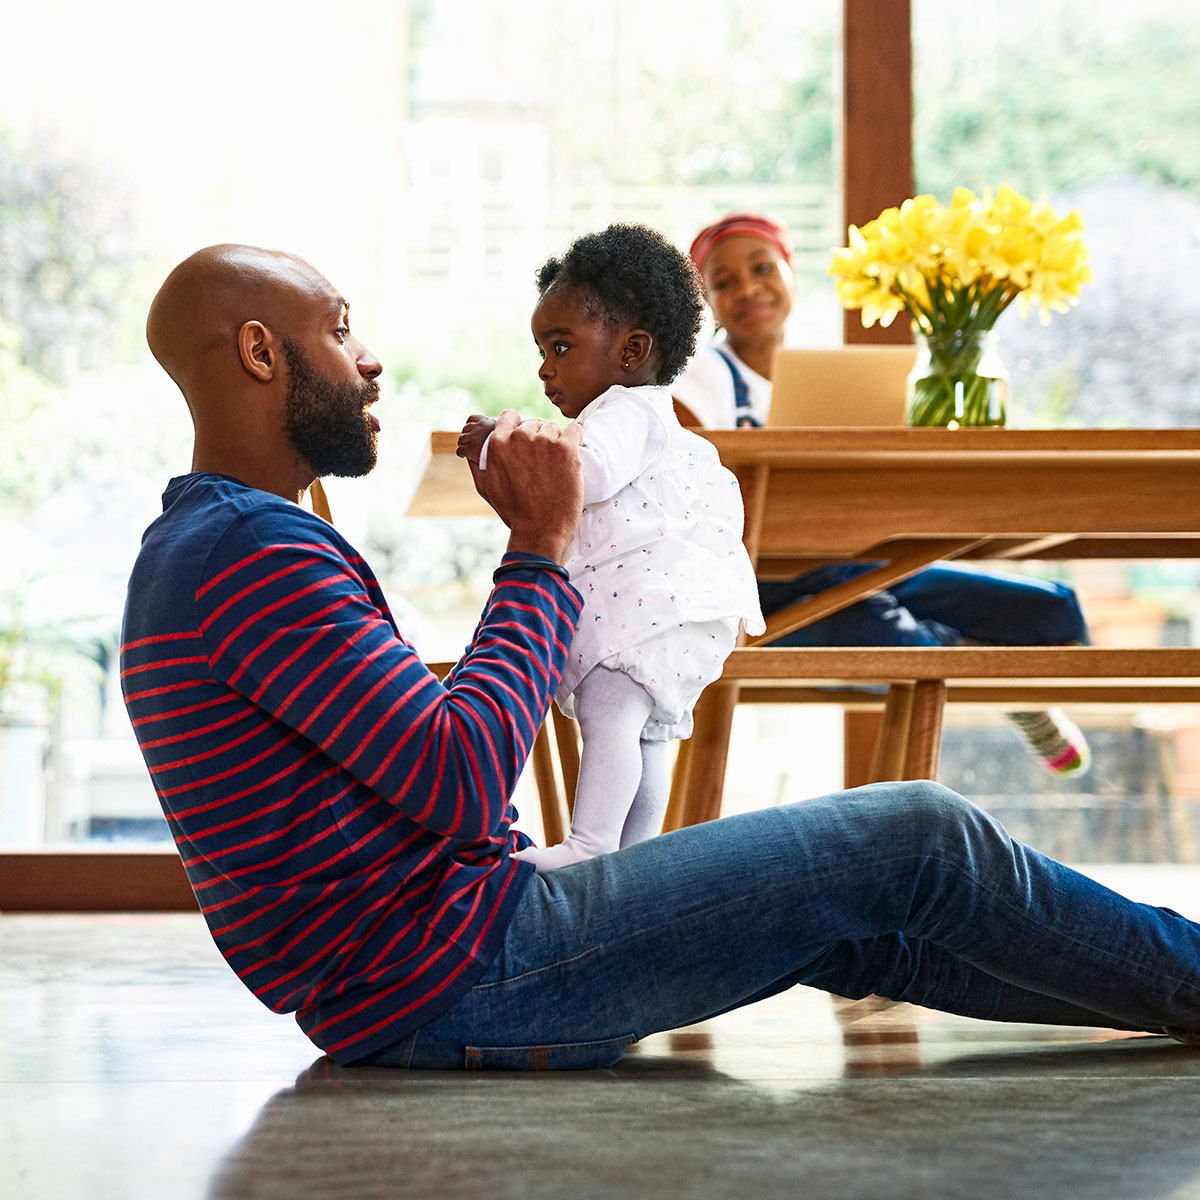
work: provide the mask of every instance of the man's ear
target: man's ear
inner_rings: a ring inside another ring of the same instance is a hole
[[[269,382],[274,378],[278,365],[278,353],[274,336],[268,328],[258,321],[248,321],[242,325],[238,332],[238,347],[240,359],[245,370],[261,382]]]
[[[629,333],[622,347],[622,364],[627,369],[634,370],[646,363],[650,356],[653,348],[653,336],[645,330],[635,329]]]

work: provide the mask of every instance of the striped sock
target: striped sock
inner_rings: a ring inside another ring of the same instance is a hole
[[[1090,764],[1090,751],[1084,734],[1060,709],[1052,709],[1044,712],[1011,712],[1006,714],[1022,733],[1034,755],[1045,769],[1053,774],[1067,774],[1086,771]]]

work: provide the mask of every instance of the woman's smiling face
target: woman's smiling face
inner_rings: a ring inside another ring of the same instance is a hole
[[[702,274],[707,299],[717,322],[726,332],[731,341],[780,337],[792,308],[795,292],[795,277],[787,260],[771,242],[749,235],[737,235],[719,240],[705,259]]]

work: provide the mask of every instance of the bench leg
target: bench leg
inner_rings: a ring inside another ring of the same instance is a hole
[[[870,773],[870,782],[894,781],[905,778],[905,774],[914,692],[914,684],[907,682],[893,682],[889,688]]]
[[[944,708],[948,687],[942,680],[920,680],[913,689],[904,778],[937,780]]]
[[[875,709],[846,708],[843,712],[843,787],[852,788],[872,782],[872,765],[875,748],[878,744],[882,721],[882,707]]]

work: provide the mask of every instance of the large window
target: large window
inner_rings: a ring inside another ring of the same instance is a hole
[[[1200,9],[1185,0],[1151,0],[1134,6],[1109,0],[981,0],[968,6],[948,0],[913,0],[914,165],[918,189],[948,199],[956,185],[981,190],[1003,184],[1081,213],[1094,276],[1076,308],[1045,325],[1010,310],[997,325],[1002,356],[1013,381],[1016,424],[1042,426],[1174,426],[1200,424],[1200,354],[1197,349],[1200,296],[1192,282],[1200,272],[1200,85],[1194,65],[1200,48]],[[1165,709],[1075,714],[1088,728],[1096,763],[1086,777],[1049,782],[993,721],[947,735],[942,777],[995,810],[1014,831],[1053,853],[1080,861],[1196,861],[1200,839],[1200,737],[1195,710]],[[1199,573],[1190,561],[1171,564],[1103,562],[1046,566],[1047,572],[1070,578],[1082,595],[1094,641],[1115,646],[1200,643]]]
[[[401,519],[428,429],[458,426],[470,411],[543,405],[528,326],[534,268],[578,234],[617,219],[652,223],[684,246],[702,225],[734,207],[769,208],[793,225],[799,250],[801,337],[836,342],[840,318],[824,271],[840,222],[834,163],[838,3],[761,3],[748,0],[608,0],[585,6],[570,0],[361,0],[343,11],[312,0],[268,0],[251,11],[232,0],[193,5],[117,0],[100,7],[55,0],[32,6],[4,2],[0,58],[0,378],[4,472],[0,488],[0,848],[167,839],[119,698],[116,652],[125,578],[166,479],[189,468],[190,428],[180,396],[145,351],[141,329],[149,300],[166,271],[194,248],[228,239],[287,248],[308,257],[352,299],[356,329],[386,363],[381,466],[371,480],[329,488],[335,519],[368,554],[431,658],[453,657],[468,638],[497,534],[474,521],[453,526]]]
[[[768,208],[792,224],[801,289],[792,341],[813,346],[841,341],[843,321],[826,274],[829,247],[843,243],[841,162],[850,163],[846,197],[899,204],[914,166],[919,191],[1011,184],[1083,213],[1096,276],[1078,308],[1047,326],[1006,315],[999,329],[1020,423],[1159,425],[1200,422],[1195,346],[1200,187],[1200,16],[1191,0],[912,1],[913,147],[893,116],[909,106],[908,47],[896,40],[907,0],[598,0],[361,0],[343,11],[312,0],[211,0],[199,6],[116,0],[105,5],[0,3],[0,553],[0,849],[166,839],[120,700],[115,665],[124,579],[167,476],[188,469],[190,430],[182,400],[145,351],[141,330],[148,301],[168,268],[198,246],[231,239],[287,248],[310,258],[353,300],[356,329],[386,363],[381,465],[371,480],[329,487],[336,521],[369,555],[430,658],[453,657],[467,635],[497,537],[479,524],[403,520],[428,429],[456,427],[469,411],[542,405],[528,329],[532,270],[575,235],[613,220],[647,221],[684,246],[699,226],[733,207]],[[1189,569],[1103,568],[1077,580],[1091,595],[1100,638],[1195,640],[1196,579]],[[1146,763],[1172,738],[1176,788],[1200,787],[1182,733],[1153,729]],[[854,16],[842,89],[843,8]],[[848,94],[852,102],[845,130],[835,117]]]
[[[1200,424],[1200,363],[1194,335],[1200,316],[1200,294],[1191,284],[1200,269],[1200,80],[1194,66],[1200,47],[1200,9],[1184,0],[1151,0],[1134,6],[1113,0],[981,0],[966,7],[951,0],[913,0],[914,161],[918,188],[947,199],[955,186],[981,189],[1007,183],[1032,197],[1045,196],[1064,209],[1076,207],[1084,220],[1094,276],[1075,311],[1044,326],[1010,312],[999,325],[1007,365],[1013,377],[1018,420],[1024,423],[1141,426]]]

